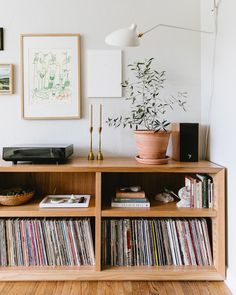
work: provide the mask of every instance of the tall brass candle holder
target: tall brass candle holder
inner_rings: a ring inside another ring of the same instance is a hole
[[[90,151],[88,156],[88,160],[94,160],[95,159],[92,146],[92,139],[93,127],[90,127]]]
[[[93,129],[93,106],[91,103],[90,114],[90,130],[89,128],[90,134],[90,151],[88,156],[88,160],[94,160],[95,156],[94,158],[93,147],[92,139]]]
[[[98,128],[99,136],[99,148],[97,158],[97,160],[103,160],[103,155],[101,149],[101,139],[102,131],[102,127],[100,127]]]
[[[100,125],[98,129],[99,135],[99,148],[97,158],[97,160],[103,160],[102,147],[101,149],[102,143],[101,144],[102,128],[102,104],[100,104],[100,116],[99,120],[100,119],[99,121]]]

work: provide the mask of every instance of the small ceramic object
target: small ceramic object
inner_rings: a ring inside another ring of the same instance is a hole
[[[172,190],[169,189],[165,187],[164,190],[165,193],[168,193],[175,197],[175,198],[180,199],[178,195]]]
[[[76,201],[76,197],[72,194],[69,200],[67,201],[70,203],[74,203]]]
[[[54,198],[53,197],[50,201],[50,203],[55,204],[59,204],[64,202],[64,199]]]
[[[188,188],[187,187],[183,187],[178,191],[178,195],[180,199],[181,200],[177,203],[177,207],[182,208],[189,208],[190,206],[190,192]]]
[[[125,192],[137,192],[141,191],[141,186],[132,186],[128,187],[124,187],[119,189],[120,191]]]
[[[138,192],[141,191],[141,186],[130,186],[129,190],[130,188],[130,191],[134,192]]]
[[[164,193],[160,193],[155,196],[155,200],[161,202],[166,203],[173,202],[174,200],[174,199],[171,195],[171,194],[163,192]]]
[[[82,203],[86,200],[85,199],[84,197],[80,197],[78,200],[78,203]]]
[[[190,192],[188,188],[187,187],[183,187],[178,191],[178,195],[181,200],[190,200]]]

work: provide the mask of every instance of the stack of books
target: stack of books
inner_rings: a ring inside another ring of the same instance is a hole
[[[195,174],[197,175],[186,176],[185,179],[185,185],[188,189],[190,193],[190,208],[213,208],[214,196],[214,185],[212,177],[206,174]]]
[[[0,266],[70,266],[91,265],[95,265],[94,247],[93,240],[89,218],[73,219],[28,219],[18,218],[16,219],[0,219]]]
[[[148,199],[146,198],[145,193],[144,191],[132,192],[134,191],[122,191],[120,190],[116,192],[116,196],[115,197],[112,201],[111,203],[111,207],[116,207],[135,208],[143,208],[150,207],[150,203]]]
[[[169,265],[182,266],[193,265],[208,266],[213,265],[211,245],[209,237],[208,227],[206,219],[202,218],[190,218],[186,219],[170,218],[140,219],[128,219],[106,219],[102,221],[102,261],[103,265],[120,266],[162,266]]]

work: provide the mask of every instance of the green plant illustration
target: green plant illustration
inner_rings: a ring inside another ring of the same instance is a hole
[[[65,103],[71,101],[71,69],[72,65],[71,60],[71,54],[70,50],[60,50],[56,49],[51,51],[43,50],[34,50],[32,57],[33,74],[31,102],[34,104],[39,103]]]

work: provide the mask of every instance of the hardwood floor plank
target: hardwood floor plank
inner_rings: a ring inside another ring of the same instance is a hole
[[[187,286],[186,282],[174,282],[176,283],[172,283],[172,285],[176,292],[176,294],[181,295],[186,295],[186,293],[184,291]],[[188,295],[190,294],[188,293],[187,293]]]
[[[88,294],[92,294],[96,295],[98,294],[100,295],[100,293],[98,293],[99,289],[98,284],[100,283],[96,282],[81,282],[81,294],[87,295]]]
[[[148,282],[148,285],[150,292],[151,295],[161,295],[159,294],[165,295],[169,295],[166,292],[165,287],[165,283],[161,282]]]
[[[36,282],[34,283],[29,282],[29,284],[27,284],[24,282],[15,283],[11,282],[12,283],[4,283],[3,289],[2,287],[0,293],[2,295],[8,294],[11,295],[16,295],[21,294],[28,295],[35,294],[35,292],[37,288],[37,284]]]
[[[143,282],[137,281],[139,282],[132,282],[132,294],[135,294],[135,291],[137,295],[150,295],[148,284],[147,282]]]
[[[9,292],[12,288],[14,284],[15,283],[2,282],[4,283],[0,283],[0,295],[10,294]]]
[[[221,293],[217,285],[216,286],[214,282],[212,283],[207,283],[206,281],[206,287],[208,290],[210,295],[221,295]]]
[[[189,294],[194,295],[201,295],[201,294],[198,288],[196,287],[195,282],[186,282],[187,287],[188,287],[186,291],[185,291],[187,295]]]
[[[198,291],[199,289],[200,294],[208,295],[212,295],[211,294],[206,284],[206,282],[196,282],[194,283],[196,287],[195,287]]]
[[[165,289],[167,294],[170,295],[178,295],[178,293],[176,293],[176,291],[173,286],[172,282],[166,282],[165,285]]]
[[[120,295],[132,295],[133,293],[132,287],[132,283],[130,282],[122,282],[119,281],[111,283],[112,284],[111,287],[113,293],[110,294],[114,294],[115,290],[114,292],[115,289],[117,293],[115,294]]]
[[[62,294],[65,295],[69,294],[72,295],[78,295],[83,294],[82,291],[82,282],[67,282],[70,284],[64,284],[63,288],[62,289]]]
[[[232,295],[232,294],[228,287],[224,284],[218,283],[218,288],[219,288],[221,293],[219,294],[231,295]]]
[[[117,281],[111,282],[73,282],[67,281],[65,282],[62,281],[58,282],[4,282],[0,283],[0,295],[74,295],[233,295],[223,282],[128,282],[130,281],[124,282]]]
[[[116,281],[114,282],[99,282],[98,285],[99,292],[98,295],[111,295],[115,294],[120,295],[124,295],[126,294],[124,288],[125,282],[120,282]],[[131,292],[130,294],[132,294],[132,289]]]
[[[24,284],[29,286],[29,284],[36,284],[37,287],[34,294],[36,295],[53,294],[57,288],[56,289],[57,282],[37,282],[39,283],[33,282],[24,282],[26,283]],[[19,283],[15,283],[16,285]]]
[[[208,282],[207,285],[207,287],[211,295],[219,295],[223,294],[227,295],[231,295],[231,293],[225,284],[224,289],[222,289],[222,284],[218,282]]]

